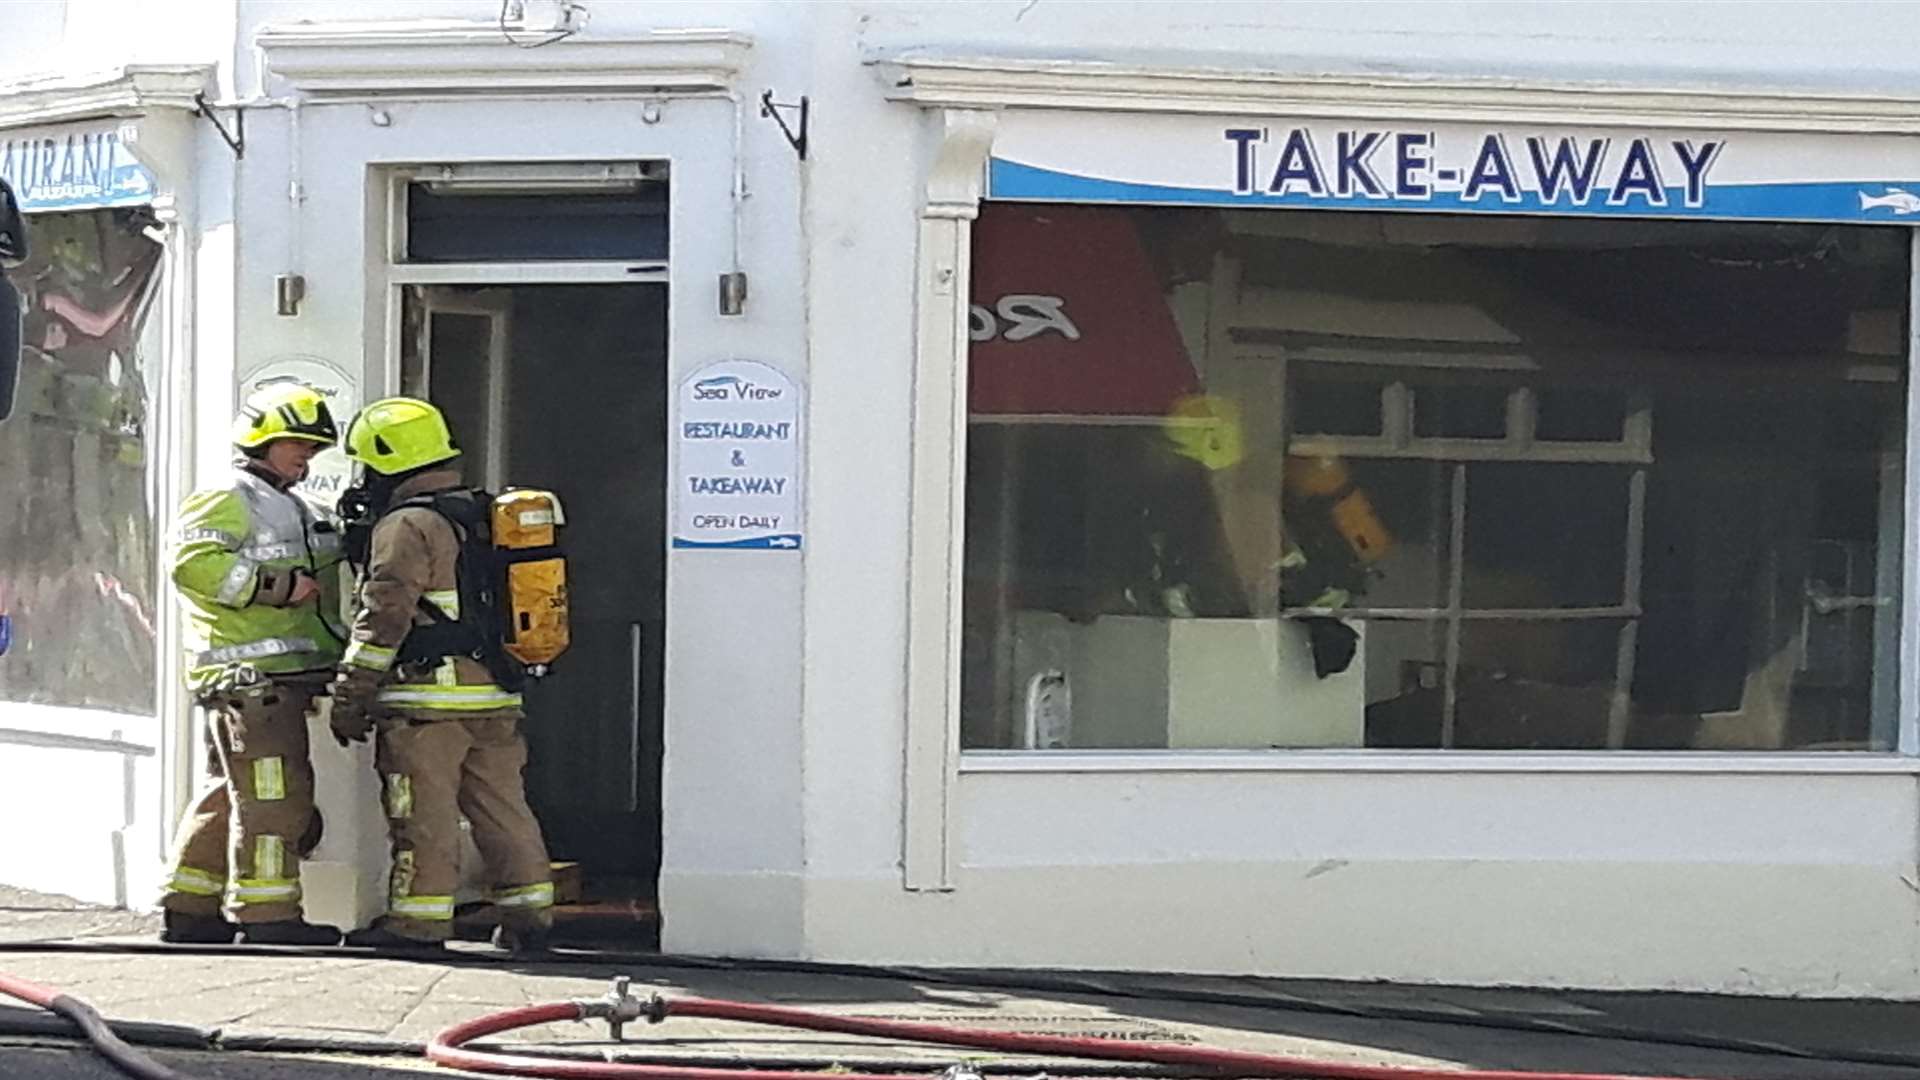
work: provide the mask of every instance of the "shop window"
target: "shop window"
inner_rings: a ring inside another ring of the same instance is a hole
[[[151,214],[142,208],[34,215],[31,219],[33,258],[8,275],[20,289],[25,312],[22,365],[16,410],[0,431],[0,591],[0,608],[13,616],[13,642],[0,661],[0,700],[150,713],[155,709],[156,643],[155,445],[153,441],[153,397],[162,341],[160,322],[151,312],[162,248],[150,236]]]
[[[1524,247],[1467,219],[1432,216],[1398,228],[1378,214],[987,205],[976,224],[970,364],[962,713],[965,748],[1214,748],[1890,750],[1895,742],[1906,364],[1907,235],[1899,229],[1537,220]]]

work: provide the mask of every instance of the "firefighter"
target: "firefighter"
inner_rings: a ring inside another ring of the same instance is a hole
[[[237,470],[227,487],[191,494],[181,511],[172,574],[187,613],[191,693],[208,712],[208,784],[176,835],[164,905],[163,941],[181,943],[255,943],[313,945],[339,943],[339,930],[307,923],[301,918],[299,863],[319,840],[307,720],[343,652],[344,628],[339,624],[341,535],[335,525],[289,490],[307,476],[309,459],[338,440],[336,427],[322,394],[305,385],[278,384],[248,396],[232,428]]]
[[[331,727],[343,745],[377,732],[374,753],[393,847],[388,912],[370,927],[347,936],[347,944],[405,951],[438,950],[451,933],[463,815],[486,864],[500,921],[493,943],[518,955],[537,955],[546,949],[553,897],[548,852],[523,790],[526,743],[519,732],[523,702],[511,672],[475,656],[499,657],[500,628],[461,604],[481,583],[461,580],[462,545],[477,538],[436,507],[487,496],[461,487],[457,447],[439,410],[424,401],[396,397],[366,406],[347,428],[346,453],[362,467],[363,501],[373,517],[349,642],[335,683]],[[450,637],[460,644],[443,648],[423,643]]]
[[[1345,463],[1336,457],[1289,454],[1283,461],[1281,493],[1288,535],[1282,537],[1280,604],[1284,607],[1307,607],[1330,612],[1294,618],[1306,632],[1317,677],[1324,678],[1346,671],[1357,653],[1358,633],[1332,613],[1348,606],[1365,591],[1393,540],[1366,493],[1354,482]],[[1249,452],[1238,406],[1232,401],[1209,395],[1190,395],[1177,399],[1162,431],[1175,453],[1215,472],[1240,466]]]

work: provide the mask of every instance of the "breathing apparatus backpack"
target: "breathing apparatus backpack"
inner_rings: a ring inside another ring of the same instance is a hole
[[[454,618],[423,596],[419,607],[430,623],[413,627],[398,652],[398,664],[430,665],[445,657],[465,656],[483,663],[501,688],[518,693],[530,678],[541,678],[570,644],[566,559],[558,547],[558,530],[565,522],[559,499],[551,492],[534,489],[510,489],[497,496],[480,489],[455,489],[424,494],[396,503],[381,514],[404,508],[428,508],[450,522],[460,543],[455,573],[460,606]],[[356,568],[364,567],[376,518],[367,516],[363,503],[357,516],[345,498],[341,510],[349,519],[349,555]]]

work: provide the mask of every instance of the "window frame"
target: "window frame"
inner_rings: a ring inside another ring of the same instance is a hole
[[[1339,772],[1406,773],[1920,775],[1920,526],[1920,379],[1914,370],[1920,353],[1920,227],[1908,226],[1907,376],[1903,470],[1901,558],[1897,623],[1897,725],[1895,749],[1887,751],[1528,751],[1259,749],[1210,751],[1186,749],[1051,751],[961,750],[960,671],[962,644],[968,362],[971,225],[982,203],[985,173],[998,112],[968,104],[926,109],[931,144],[915,259],[914,397],[905,679],[905,760],[903,770],[902,886],[909,891],[950,891],[955,888],[957,787],[962,774],[1096,772]],[[1207,334],[1228,333],[1225,305],[1215,303]]]

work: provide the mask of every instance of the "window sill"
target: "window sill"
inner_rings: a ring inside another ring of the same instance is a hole
[[[1920,757],[1868,752],[1520,751],[1217,750],[1162,750],[1050,751],[1018,750],[964,751],[958,769],[964,774],[1071,773],[1509,773],[1763,775],[1920,775]]]
[[[115,753],[136,757],[148,757],[156,755],[159,726],[153,714],[116,712],[112,710],[20,702],[0,702],[0,757],[4,756],[6,746],[25,746],[52,749]]]

